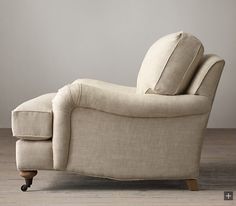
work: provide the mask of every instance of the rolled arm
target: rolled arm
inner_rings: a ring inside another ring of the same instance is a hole
[[[53,154],[53,165],[54,169],[60,170],[64,170],[66,168],[67,164],[69,148],[70,138],[70,125],[71,113],[73,109],[80,106],[80,103],[83,104],[89,100],[85,98],[87,92],[85,87],[94,88],[101,91],[105,90],[110,92],[115,90],[120,93],[135,93],[136,89],[135,88],[116,85],[115,84],[107,83],[101,81],[84,79],[80,79],[71,84],[65,86],[58,91],[55,97],[52,102],[53,108],[53,136],[52,140]],[[93,100],[97,101],[96,98]]]
[[[209,112],[211,107],[211,103],[210,99],[204,96],[194,95],[186,95],[170,96],[151,94],[136,94],[135,90],[130,89],[130,87],[125,87],[108,83],[103,82],[102,87],[100,81],[82,80],[78,80],[73,83],[63,88],[58,94],[61,98],[61,102],[67,101],[67,104],[63,104],[62,108],[65,107],[64,109],[69,111],[75,107],[79,107],[93,109],[114,114],[123,116],[138,117],[173,117],[193,115],[202,114]],[[55,99],[58,99],[57,95]]]
[[[146,95],[136,94],[135,88],[116,85],[94,80],[76,80],[75,82],[60,89],[53,100],[53,153],[54,169],[65,169],[67,164],[70,138],[70,129],[71,113],[76,107],[87,108],[122,116],[140,118],[145,117],[152,118],[173,117],[203,114],[209,112],[211,107],[211,102],[207,97],[194,95],[166,96],[151,94],[144,94]]]

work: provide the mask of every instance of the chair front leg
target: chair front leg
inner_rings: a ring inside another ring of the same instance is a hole
[[[25,180],[25,185],[24,183],[21,187],[21,189],[23,192],[27,191],[27,189],[31,186],[33,181],[33,177],[37,175],[37,170],[33,170],[31,171],[20,171],[20,176],[24,178]]]

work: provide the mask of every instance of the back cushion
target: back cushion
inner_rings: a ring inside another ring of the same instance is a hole
[[[203,46],[199,40],[191,34],[186,33],[182,32],[173,33],[163,37],[153,44],[147,53],[142,63],[141,68],[138,75],[137,86],[137,93],[145,94],[146,93],[153,93],[167,95],[175,95],[183,93],[187,87],[196,69],[199,62],[203,55],[204,50]]]

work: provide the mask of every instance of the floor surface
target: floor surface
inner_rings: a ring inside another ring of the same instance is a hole
[[[50,171],[40,171],[34,180],[32,187],[25,193],[21,192],[20,187],[24,181],[18,174],[15,164],[15,143],[16,139],[12,137],[10,129],[0,129],[0,206],[19,205],[34,206],[55,205],[59,206],[70,205],[84,205],[88,206],[93,205],[113,205],[111,206],[122,205],[132,206],[145,205],[189,205],[187,206],[197,205],[201,206],[208,205],[210,206],[215,205],[236,205],[236,129],[212,129],[206,131],[201,161],[200,176],[199,180],[200,186],[200,191],[194,192],[188,191],[183,181],[149,181],[127,182],[121,182],[89,177],[84,177],[76,174],[70,173]],[[235,191],[235,200],[231,201],[223,201],[223,191]]]

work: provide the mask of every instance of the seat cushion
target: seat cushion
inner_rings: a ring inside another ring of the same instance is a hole
[[[137,92],[142,94],[147,93],[155,93],[165,95],[175,95],[183,93],[186,89],[189,84],[194,73],[203,55],[204,49],[202,44],[197,38],[190,34],[182,32],[177,32],[163,37],[153,44],[147,53],[144,59],[138,76],[137,85]]]
[[[52,99],[54,98],[55,94],[56,93],[49,93],[30,100],[25,102],[20,105],[15,109],[12,112],[12,127],[13,135],[22,139],[33,140],[43,140],[50,139],[52,136],[52,120],[53,116],[52,111]]]

